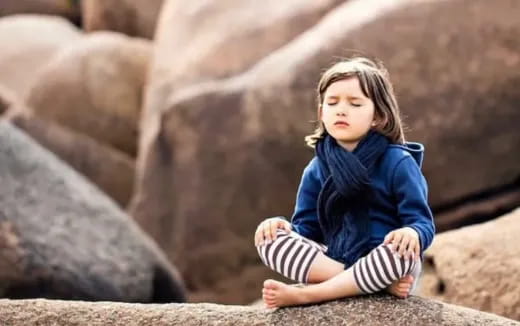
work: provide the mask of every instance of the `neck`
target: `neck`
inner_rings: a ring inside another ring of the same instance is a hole
[[[357,145],[358,145],[359,141],[353,142],[347,142],[339,141],[338,139],[337,143],[342,147],[348,151],[351,152],[353,152]]]

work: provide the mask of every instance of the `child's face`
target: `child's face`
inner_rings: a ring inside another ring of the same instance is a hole
[[[324,95],[322,105],[319,110],[320,114],[320,118],[323,122],[327,131],[338,143],[349,151],[353,151],[356,146],[363,137],[367,134],[371,127],[375,126],[375,109],[373,101],[365,96],[360,87],[357,77],[353,77],[346,79],[337,81],[331,84],[327,89]],[[349,124],[337,124],[338,120]]]

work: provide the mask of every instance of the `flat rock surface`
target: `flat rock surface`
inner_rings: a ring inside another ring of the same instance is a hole
[[[194,304],[131,304],[104,302],[93,303],[74,301],[26,300],[14,301],[0,299],[0,323],[6,326],[29,325],[95,325],[111,326],[152,325],[156,326],[167,325],[246,325],[250,326],[271,325],[399,325],[433,325],[437,326],[448,325],[484,325],[488,326],[501,325],[520,325],[518,322],[491,314],[412,296],[405,300],[396,299],[387,295],[378,295],[338,300],[310,306],[275,309],[265,309],[261,307],[224,305],[206,303]]]

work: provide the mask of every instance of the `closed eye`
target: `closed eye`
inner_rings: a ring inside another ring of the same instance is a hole
[[[332,98],[328,101],[327,100],[327,105],[332,106],[338,104],[339,101]],[[353,103],[349,101],[349,104],[355,107],[361,107],[362,105],[363,104]]]

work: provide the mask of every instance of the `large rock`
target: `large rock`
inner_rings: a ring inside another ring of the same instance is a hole
[[[520,254],[520,250],[517,239],[520,234],[520,207],[509,214],[492,221],[447,232],[437,235],[432,245],[425,253],[426,264],[421,295],[464,306],[505,316],[520,321]]]
[[[85,135],[81,134],[48,120],[42,119],[26,110],[15,108],[7,117],[10,121],[44,147],[52,152],[99,187],[122,207],[126,207],[132,195],[135,171],[135,163],[133,158],[126,154],[99,142]]]
[[[297,36],[316,23],[326,13],[345,0],[327,0],[321,1],[291,0],[282,2],[274,0],[260,2],[235,0],[212,0],[201,3],[176,0],[167,0],[164,5],[157,31],[153,70],[151,76],[152,88],[163,86],[163,83],[168,83],[168,87],[175,89],[198,81],[227,77],[244,71],[258,61]],[[160,109],[152,106],[151,110]]]
[[[12,91],[1,85],[0,86],[0,115],[4,114],[6,112],[17,103],[18,103],[18,99],[16,97],[12,92]]]
[[[14,15],[16,16],[5,17],[0,19],[0,43],[1,47],[0,56],[0,83],[9,89],[22,99],[25,98],[28,89],[36,78],[38,72],[52,57],[56,52],[72,42],[79,39],[81,35],[80,31],[69,22],[62,18],[57,17],[34,15]],[[3,1],[0,9],[4,5]]]
[[[226,0],[213,0],[201,2],[189,2],[178,0],[169,0],[164,3],[157,29],[153,64],[151,68],[150,77],[144,109],[141,143],[146,143],[149,135],[154,133],[154,126],[147,123],[163,110],[171,93],[177,89],[197,82],[228,77],[244,71],[276,49],[282,46],[312,26],[330,10],[346,0],[324,0],[320,1],[288,0],[281,2],[276,0],[258,1]]]
[[[400,300],[386,296],[372,296],[345,299],[304,307],[296,307],[268,310],[261,307],[255,307],[211,304],[165,304],[161,305],[151,304],[143,305],[123,303],[97,303],[43,300],[0,300],[0,323],[11,326],[32,325],[53,325],[60,326],[81,325],[102,326],[106,325],[117,326],[158,325],[235,325],[239,326],[304,325],[368,325],[372,326],[401,325],[444,326],[518,326],[520,323],[500,316],[413,296],[406,300]]]
[[[152,39],[154,35],[156,25],[163,0],[150,0],[146,1],[138,0],[81,0],[82,14],[82,19],[83,25],[86,31],[109,30],[120,32],[132,36],[142,37]]]
[[[15,298],[43,298],[140,302],[184,302],[183,284],[175,268],[170,264],[154,242],[139,229],[136,224],[107,197],[85,179],[8,122],[0,121],[0,217],[0,297]]]
[[[520,146],[520,135],[517,131],[519,93],[514,85],[520,74],[520,64],[517,43],[509,41],[520,37],[520,25],[514,10],[515,0],[484,1],[382,1],[350,1],[336,9],[311,30],[268,57],[246,73],[224,82],[210,82],[177,92],[161,108],[162,114],[150,124],[150,137],[143,145],[138,165],[137,192],[131,214],[160,244],[177,263],[191,288],[200,290],[233,279],[235,283],[242,282],[243,271],[260,263],[253,245],[253,234],[258,223],[268,216],[292,214],[297,187],[303,168],[313,154],[304,144],[303,137],[314,129],[307,121],[316,119],[315,87],[324,68],[348,49],[358,49],[364,53],[377,54],[389,68],[406,120],[411,128],[408,139],[424,142],[426,146],[424,172],[429,180],[431,204],[436,205],[509,182],[520,174],[517,151]],[[235,294],[245,299],[253,293],[240,288]],[[208,281],[208,268],[219,271]],[[448,46],[450,50],[449,59],[443,60]]]
[[[509,185],[502,186],[497,192],[494,188],[485,196],[481,194],[468,200],[464,200],[456,206],[452,207],[446,208],[436,214],[435,219],[437,232],[454,229],[464,226],[487,221],[502,215],[520,206],[520,182],[517,181]]]
[[[142,95],[151,48],[150,41],[132,38],[114,32],[99,32],[87,36],[58,53],[39,75],[29,93],[27,104],[39,115],[99,140],[133,156],[136,154],[138,128],[137,123],[140,113]]]
[[[56,15],[65,17],[76,23],[79,23],[80,14],[79,5],[77,0],[2,0],[0,7],[0,16],[28,13],[35,14]]]

